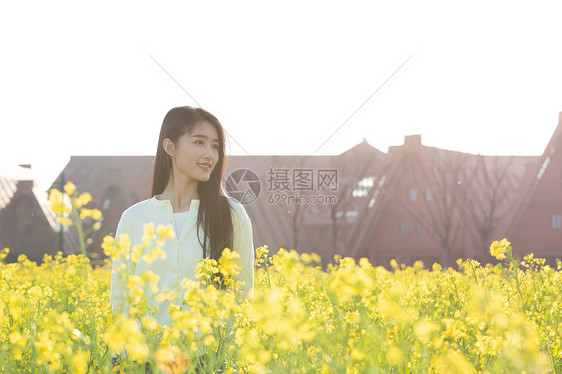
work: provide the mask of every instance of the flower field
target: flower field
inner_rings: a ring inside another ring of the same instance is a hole
[[[111,269],[108,264],[92,267],[86,254],[48,257],[39,265],[22,256],[13,264],[0,263],[0,371],[8,373],[78,373],[145,372],[146,362],[155,372],[172,373],[210,372],[266,373],[514,373],[562,373],[562,263],[555,270],[529,254],[523,259],[514,258],[507,239],[492,243],[490,250],[500,263],[484,266],[473,260],[458,260],[456,269],[429,264],[430,270],[419,261],[409,268],[392,261],[390,270],[370,264],[366,259],[336,258],[334,263],[323,268],[319,256],[281,249],[270,257],[267,246],[257,248],[254,298],[244,302],[238,294],[236,253],[225,249],[221,261],[203,260],[198,267],[199,282],[187,281],[180,290],[159,290],[157,276],[149,272],[142,277],[129,274],[127,265],[140,260],[159,261],[159,245],[173,234],[169,227],[145,225],[146,240],[143,246],[132,246],[125,234],[119,238],[105,237],[103,247],[105,254],[126,259],[119,271],[121,280],[128,285],[130,308],[127,316],[113,314],[109,300]],[[169,303],[173,322],[171,326],[160,326],[151,316],[154,311],[147,302],[149,296]],[[71,199],[66,214],[76,210],[74,224],[78,225],[87,215],[79,213],[88,202]],[[69,197],[76,192],[69,188]]]

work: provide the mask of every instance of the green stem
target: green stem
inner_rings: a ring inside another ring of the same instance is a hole
[[[469,261],[469,263],[471,266],[473,273],[473,275],[477,285],[479,285],[478,280],[476,275],[476,271],[474,267],[474,265],[472,261]]]
[[[522,303],[523,312],[527,311],[526,310],[526,303],[521,290],[519,276],[519,268],[518,263],[513,257],[510,253],[509,258],[511,262],[511,264],[514,270],[514,278],[516,282],[517,290],[520,296]]]
[[[87,254],[85,242],[84,238],[84,234],[82,226],[82,222],[75,206],[72,203],[72,213],[77,232],[79,237],[80,251],[83,256],[82,270],[84,282],[86,282],[88,277],[87,270]]]
[[[83,229],[81,220],[78,214],[77,210],[73,205],[72,209],[72,213],[75,223],[79,238],[80,250],[82,255],[86,257],[87,256]]]
[[[269,272],[268,260],[267,255],[264,260],[265,269],[267,276],[268,288],[271,288],[271,278]]]
[[[229,331],[233,324],[233,318],[231,318],[225,329],[224,334],[219,333],[220,339],[219,341],[217,355],[219,359],[219,363],[221,361],[223,346],[224,346],[227,335],[230,331]]]

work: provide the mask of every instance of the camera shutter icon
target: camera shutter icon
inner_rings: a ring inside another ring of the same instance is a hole
[[[261,189],[261,182],[257,174],[249,169],[237,169],[228,175],[225,187],[230,196],[234,197],[236,199],[242,204],[249,204],[255,201],[259,196]]]

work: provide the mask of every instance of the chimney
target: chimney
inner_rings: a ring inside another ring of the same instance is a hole
[[[404,139],[404,146],[408,147],[412,147],[421,146],[421,135],[406,135]]]

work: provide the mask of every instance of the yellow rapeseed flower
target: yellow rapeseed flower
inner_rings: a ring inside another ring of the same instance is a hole
[[[510,242],[505,238],[500,241],[495,241],[491,244],[490,249],[490,251],[491,255],[500,260],[502,260],[506,258],[506,253],[511,253],[512,247],[510,246]]]
[[[27,340],[20,332],[16,331],[9,333],[9,339],[10,343],[20,346],[21,348],[25,348],[27,344]]]
[[[112,256],[115,250],[115,240],[112,236],[108,235],[106,235],[103,239],[101,246],[104,251],[105,256]]]
[[[128,289],[132,289],[138,285],[142,284],[142,280],[140,276],[136,275],[130,275],[128,276],[127,287]]]
[[[0,261],[2,261],[6,258],[9,253],[9,249],[10,248],[6,247],[1,251],[0,252]]]
[[[209,335],[205,337],[203,341],[203,345],[208,346],[214,344],[216,342],[214,337],[213,335]]]
[[[143,226],[143,233],[149,237],[151,239],[155,239],[156,237],[155,232],[154,223],[150,222],[149,223],[145,223]]]
[[[164,251],[159,247],[154,247],[151,251],[143,256],[143,260],[148,263],[151,263],[158,258],[163,259],[165,259],[167,255],[165,251]]]
[[[69,181],[65,184],[64,189],[67,195],[71,196],[75,191],[76,190],[76,186],[70,181]]]
[[[307,253],[302,253],[301,256],[301,260],[304,264],[308,264],[312,262],[312,257]]]
[[[74,202],[78,209],[79,208],[88,204],[92,199],[91,193],[85,192],[81,194],[80,195]]]
[[[139,260],[142,254],[143,250],[143,246],[137,244],[137,245],[134,246],[131,251],[131,261],[136,264]]]
[[[142,320],[142,326],[146,329],[150,331],[154,330],[158,328],[158,324],[157,321],[150,317],[143,317]]]
[[[215,259],[206,258],[198,262],[196,266],[195,274],[197,278],[201,279],[205,279],[210,278],[215,274],[219,273],[218,264]]]
[[[187,370],[187,366],[189,361],[185,354],[178,348],[174,346],[170,346],[166,347],[163,347],[157,350],[155,354],[156,363],[158,367],[163,373],[168,374],[176,374],[183,373]]]
[[[159,275],[156,274],[150,270],[148,270],[148,271],[142,274],[141,277],[144,282],[148,282],[149,286],[151,287],[155,287],[157,284],[160,278]]]
[[[262,246],[260,246],[260,247],[256,249],[256,258],[261,259],[264,254],[267,255],[269,251],[268,250],[268,246],[266,245]]]
[[[73,225],[72,219],[71,221],[70,219],[63,217],[57,217],[57,223],[58,221],[61,225],[66,226],[68,227]]]
[[[387,358],[390,364],[393,365],[397,365],[403,362],[404,358],[403,352],[395,345],[391,345],[387,353]]]
[[[230,248],[225,248],[222,253],[222,255],[219,259],[219,270],[223,275],[227,276],[234,276],[238,275],[239,271],[241,270],[241,266],[235,261],[240,257],[238,253],[229,249]]]
[[[99,220],[102,216],[102,212],[98,209],[93,209],[92,212],[92,218],[95,220]]]
[[[171,225],[169,225],[165,226],[161,224],[156,228],[156,232],[160,237],[160,239],[170,239],[174,238],[175,234]]]
[[[83,220],[87,217],[91,216],[92,214],[92,210],[84,208],[80,210],[80,219]]]
[[[72,372],[75,373],[79,374],[83,374],[87,373],[89,357],[88,353],[82,350],[77,350],[79,351],[75,352],[71,360]]]
[[[232,275],[239,260],[237,252],[226,249],[220,262],[208,258],[197,264],[198,283],[187,278],[174,285],[162,283],[153,271],[134,276],[140,268],[130,265],[147,253],[157,260],[165,248],[154,242],[170,235],[163,226],[158,230],[147,224],[145,235],[151,246],[134,243],[126,236],[103,238],[102,249],[113,258],[94,268],[84,256],[61,253],[43,256],[43,263],[31,262],[24,254],[13,264],[0,263],[0,342],[2,354],[11,359],[2,361],[2,372],[17,372],[24,368],[36,368],[40,371],[82,373],[107,370],[109,355],[119,354],[118,372],[133,372],[147,360],[156,361],[161,373],[179,373],[193,369],[196,363],[187,360],[202,354],[218,365],[226,358],[226,367],[235,363],[240,372],[251,373],[303,371],[332,373],[393,372],[447,373],[494,372],[556,372],[562,345],[562,328],[556,319],[560,309],[559,296],[562,292],[562,262],[558,261],[559,270],[548,267],[543,260],[530,255],[524,257],[524,263],[513,257],[507,239],[493,243],[494,253],[509,260],[511,264],[483,265],[471,259],[459,260],[459,271],[434,264],[433,271],[423,270],[420,263],[405,268],[396,262],[390,271],[379,265],[374,267],[365,259],[341,258],[325,271],[305,262],[314,262],[317,255],[302,255],[294,250],[282,250],[269,258],[265,246],[255,252],[266,265],[256,270],[254,294],[251,300],[243,300],[235,291],[214,286],[209,280],[221,278],[225,285],[236,285],[232,276],[218,277],[219,269]],[[113,305],[108,301],[112,262],[124,290],[122,311],[112,313]],[[172,320],[161,326],[157,306],[151,305],[154,298]],[[83,216],[94,217],[94,210],[87,209]],[[0,247],[0,259],[9,251]],[[97,348],[89,343],[98,341]]]
[[[126,253],[130,251],[130,247],[131,243],[130,238],[127,233],[121,233],[119,236],[119,247],[122,252]]]
[[[70,207],[64,202],[64,197],[62,193],[58,190],[53,188],[50,192],[49,199],[49,206],[52,211],[59,216],[63,216],[71,211]]]
[[[449,349],[441,354],[434,356],[431,360],[431,368],[433,372],[440,373],[457,373],[461,374],[476,373],[476,371],[473,365],[466,357],[462,352],[455,350]]]
[[[433,322],[429,319],[425,319],[417,322],[414,328],[415,335],[425,344],[429,344],[432,337],[434,333],[440,330],[439,326]]]

